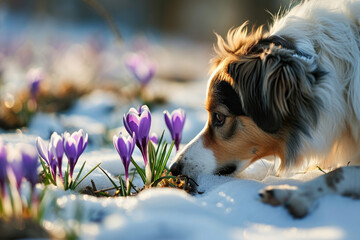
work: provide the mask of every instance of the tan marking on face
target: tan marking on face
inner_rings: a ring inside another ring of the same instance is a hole
[[[253,122],[251,118],[244,116],[239,116],[235,117],[227,117],[225,124],[221,127],[215,127],[211,126],[211,121],[209,121],[208,127],[204,133],[203,140],[204,138],[204,147],[212,150],[216,159],[217,163],[224,163],[236,160],[250,160],[253,162],[261,158],[268,156],[278,156],[283,159],[284,156],[285,142],[282,137],[268,134],[263,131]],[[223,134],[230,129],[235,120],[237,125],[234,133],[230,138],[226,139]]]

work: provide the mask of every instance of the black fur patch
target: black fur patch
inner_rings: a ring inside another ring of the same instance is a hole
[[[224,138],[227,139],[231,139],[234,135],[236,133],[237,123],[236,119],[234,119],[231,124],[231,125],[225,133]]]
[[[245,114],[243,109],[242,106],[239,95],[236,92],[233,88],[228,82],[220,80],[215,80],[215,82],[213,88],[213,96],[215,97],[216,101],[217,102],[214,101],[210,104],[215,104],[219,103],[224,105],[232,115],[237,116],[243,115]],[[217,106],[211,106],[211,108],[215,108]]]
[[[262,64],[261,59],[257,56],[253,57],[246,57],[242,58],[239,62],[230,63],[228,67],[228,72],[237,84],[241,92],[243,97],[244,109],[245,115],[250,116],[255,123],[264,131],[270,133],[275,133],[281,128],[282,124],[282,120],[281,116],[268,107],[263,96],[262,91],[263,85]]]
[[[259,54],[263,52],[267,49],[269,49],[270,45],[273,44],[276,46],[280,46],[287,49],[292,50],[298,55],[303,56],[307,58],[311,58],[311,55],[305,53],[296,48],[295,43],[294,45],[294,40],[289,37],[285,36],[273,35],[270,36],[265,38],[260,39],[257,43],[249,48],[248,51],[247,55],[255,54]]]
[[[287,140],[286,143],[285,161],[282,163],[281,167],[283,168],[287,168],[294,164],[297,159],[298,154],[301,147],[300,144],[300,132],[296,127],[292,127],[294,128],[290,129],[290,135]]]
[[[257,43],[258,44],[253,45],[249,50],[248,48],[248,54],[246,55],[258,54],[262,53],[264,50],[269,49],[270,45],[273,44],[276,46],[281,46],[284,48],[296,51],[296,48],[293,42],[293,40],[287,37],[284,37],[276,35],[275,35],[268,36],[270,37],[260,39]]]
[[[306,135],[309,135],[309,128],[316,126],[319,113],[322,106],[322,103],[318,96],[313,95],[312,88],[319,83],[326,72],[319,67],[311,72],[306,72],[304,63],[296,59],[293,55],[295,54],[303,56],[310,59],[310,56],[296,49],[292,41],[285,37],[275,36],[270,37],[259,40],[256,45],[252,46],[246,55],[239,56],[239,60],[228,65],[228,72],[234,80],[236,86],[236,90],[242,95],[245,114],[251,117],[256,124],[263,130],[268,133],[275,133],[281,129],[285,123]],[[283,50],[261,56],[264,51],[269,50],[271,43]],[[288,112],[280,111],[277,105],[278,101],[284,101],[288,108]],[[264,90],[265,78],[269,78],[269,75],[273,80],[267,82],[268,86]]]
[[[215,171],[215,174],[218,175],[229,175],[235,172],[237,168],[237,165],[233,163],[229,164],[228,164],[222,167],[221,167]]]

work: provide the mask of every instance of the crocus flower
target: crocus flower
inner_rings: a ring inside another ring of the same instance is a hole
[[[47,164],[50,168],[54,181],[56,182],[56,177],[57,167],[59,170],[59,174],[61,179],[62,177],[62,160],[64,152],[63,139],[60,135],[55,132],[51,135],[50,142],[47,146],[45,143],[40,137],[37,137],[36,142],[37,149],[40,156],[45,160]]]
[[[38,163],[38,157],[36,149],[31,145],[27,144],[20,144],[19,147],[22,157],[22,162],[23,176],[28,180],[32,187],[33,189],[38,181],[38,175],[37,171]]]
[[[66,132],[64,134],[64,151],[68,159],[69,163],[70,172],[70,176],[72,179],[73,172],[76,164],[81,154],[82,154],[86,147],[88,142],[88,136],[87,132],[86,135],[82,129],[79,129],[81,130],[75,132],[70,135],[70,133]]]
[[[7,165],[7,159],[6,148],[4,143],[0,138],[0,183],[1,193],[4,198],[5,194],[5,187],[7,176],[7,171],[6,173]]]
[[[55,159],[56,164],[58,168],[60,177],[61,179],[63,178],[62,173],[62,161],[64,152],[64,148],[63,137],[58,134],[55,132],[51,135],[50,142],[50,148]],[[56,175],[56,170],[50,161],[50,166],[55,169],[54,171]]]
[[[7,158],[8,164],[7,173],[11,175],[8,176],[12,176],[14,177],[9,177],[11,183],[15,184],[16,187],[19,192],[21,190],[20,189],[22,181],[24,174],[22,162],[22,157],[19,145],[7,144],[6,146]]]
[[[113,143],[119,155],[120,156],[125,169],[126,182],[127,188],[128,190],[129,185],[128,170],[131,159],[132,154],[134,150],[135,144],[135,136],[134,138],[135,133],[133,133],[133,137],[130,136],[126,137],[122,136],[122,133],[120,132],[119,136],[114,135],[113,138]]]
[[[152,135],[151,133],[149,138],[154,144],[158,144],[159,140],[158,135],[156,133],[152,133]]]
[[[171,134],[173,141],[175,141],[176,150],[178,151],[182,136],[182,132],[186,117],[185,112],[185,111],[179,108],[179,109],[174,110],[170,115],[168,111],[164,111],[164,116],[166,124]]]
[[[147,183],[149,184],[151,181],[151,174],[150,167],[148,163],[147,152],[147,146],[149,138],[149,133],[151,125],[151,114],[149,109],[146,105],[142,105],[137,111],[135,108],[131,108],[127,114],[128,115],[124,115],[123,120],[124,125],[127,131],[132,137],[135,132],[135,138],[136,144],[141,151],[144,161],[147,174]]]
[[[36,96],[38,92],[40,83],[43,80],[44,76],[44,75],[41,69],[37,68],[34,68],[29,70],[27,76],[30,86],[30,94],[32,99],[36,99]]]
[[[139,54],[132,54],[125,59],[125,65],[139,82],[142,86],[144,86],[148,84],[154,75],[155,71],[155,64],[144,57],[143,55]]]

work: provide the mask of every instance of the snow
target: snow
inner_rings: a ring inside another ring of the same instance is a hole
[[[360,201],[338,196],[328,196],[319,200],[316,209],[308,216],[303,219],[295,219],[282,207],[274,207],[261,203],[258,194],[259,190],[270,184],[299,184],[322,174],[319,170],[296,174],[288,177],[275,177],[273,163],[261,160],[243,172],[238,178],[218,176],[202,176],[197,179],[199,190],[205,193],[192,196],[183,191],[167,188],[145,190],[135,197],[97,198],[72,191],[65,192],[55,188],[50,189],[45,197],[45,225],[49,229],[63,228],[75,231],[81,239],[235,239],[357,239],[360,235]],[[75,170],[75,176],[84,161],[86,161],[84,174],[91,170],[95,165],[101,162],[101,166],[116,181],[116,177],[124,172],[120,159],[116,151],[105,139],[121,131],[123,114],[132,106],[137,107],[139,102],[127,103],[119,101],[116,95],[99,90],[80,98],[70,111],[54,114],[37,113],[26,132],[5,132],[0,135],[6,142],[24,142],[34,144],[37,135],[47,140],[52,132],[74,131],[83,128],[89,135],[89,146],[80,158]],[[157,60],[160,67],[163,61],[166,69],[159,69],[159,74],[149,86],[149,91],[163,94],[168,100],[167,104],[152,108],[152,131],[159,135],[166,128],[162,114],[163,110],[171,111],[179,107],[183,108],[187,115],[182,144],[189,142],[203,127],[207,119],[207,113],[204,109],[207,75],[206,63],[209,59],[203,46],[190,46],[184,53],[172,45],[168,53],[159,55]],[[90,179],[94,180],[98,189],[112,187],[111,183],[100,170],[96,169],[78,188],[83,188],[90,185]],[[161,77],[172,71],[176,69],[178,75],[195,77],[196,81],[180,82],[171,82]],[[171,63],[171,51],[177,53],[176,61],[183,59],[183,64]],[[140,152],[136,150],[134,157],[139,164],[143,164]],[[170,134],[165,130],[165,140],[170,141]],[[140,178],[134,180],[135,185],[140,185]],[[189,64],[195,58],[199,65]],[[166,44],[158,50],[161,54]],[[59,208],[55,210],[54,204]],[[192,59],[191,54],[196,55]]]
[[[70,195],[65,195],[58,199],[57,203],[63,208],[64,216],[73,217],[74,206],[81,206],[83,219],[80,231],[82,239],[110,239],[115,237],[119,239],[140,239],[144,237],[148,239],[280,239],[356,239],[359,233],[357,226],[359,220],[359,201],[337,196],[325,197],[317,209],[310,215],[304,219],[299,220],[291,217],[284,208],[278,207],[277,208],[262,204],[257,197],[257,192],[267,184],[263,182],[209,176],[203,178],[199,183],[203,181],[210,182],[215,185],[206,191],[203,195],[191,196],[180,190],[170,189],[151,189],[143,191],[137,197],[123,198],[96,198],[88,196]],[[288,183],[288,179],[281,179],[278,183]]]

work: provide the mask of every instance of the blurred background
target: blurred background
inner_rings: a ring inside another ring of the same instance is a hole
[[[90,134],[104,136],[121,125],[121,118],[130,106],[149,105],[152,111],[159,112],[158,121],[162,121],[162,112],[165,108],[171,111],[179,106],[187,111],[188,121],[185,128],[184,141],[188,141],[203,125],[208,115],[203,108],[210,59],[213,55],[212,45],[216,40],[214,32],[224,36],[229,28],[238,26],[249,19],[249,25],[265,25],[265,30],[273,17],[279,10],[288,8],[290,0],[200,0],[196,1],[184,0],[156,0],[152,1],[138,0],[4,0],[0,2],[0,132],[12,131],[18,129],[42,136],[46,138],[52,131],[59,131],[85,128]],[[155,132],[161,132],[162,127],[153,126]],[[98,140],[100,144],[107,141],[105,136],[105,140]]]
[[[62,0],[61,2],[54,0],[1,0],[1,7],[2,11],[1,16],[2,20],[18,20],[22,28],[28,27],[30,23],[36,23],[42,27],[50,21],[56,21],[59,25],[53,26],[59,28],[72,26],[75,27],[91,28],[99,34],[107,38],[110,35],[109,29],[104,29],[104,20],[99,14],[103,9],[95,8],[100,6],[106,10],[112,17],[125,37],[129,37],[139,34],[143,34],[152,36],[157,35],[172,37],[188,38],[193,40],[211,42],[214,40],[214,31],[222,35],[226,33],[229,28],[240,25],[245,21],[249,20],[251,24],[262,25],[270,22],[272,16],[268,12],[275,14],[280,8],[287,8],[290,2],[289,0],[227,0],[223,1],[211,0],[201,0],[197,1],[185,0],[176,0],[172,1],[160,0],[148,1],[138,0]]]

